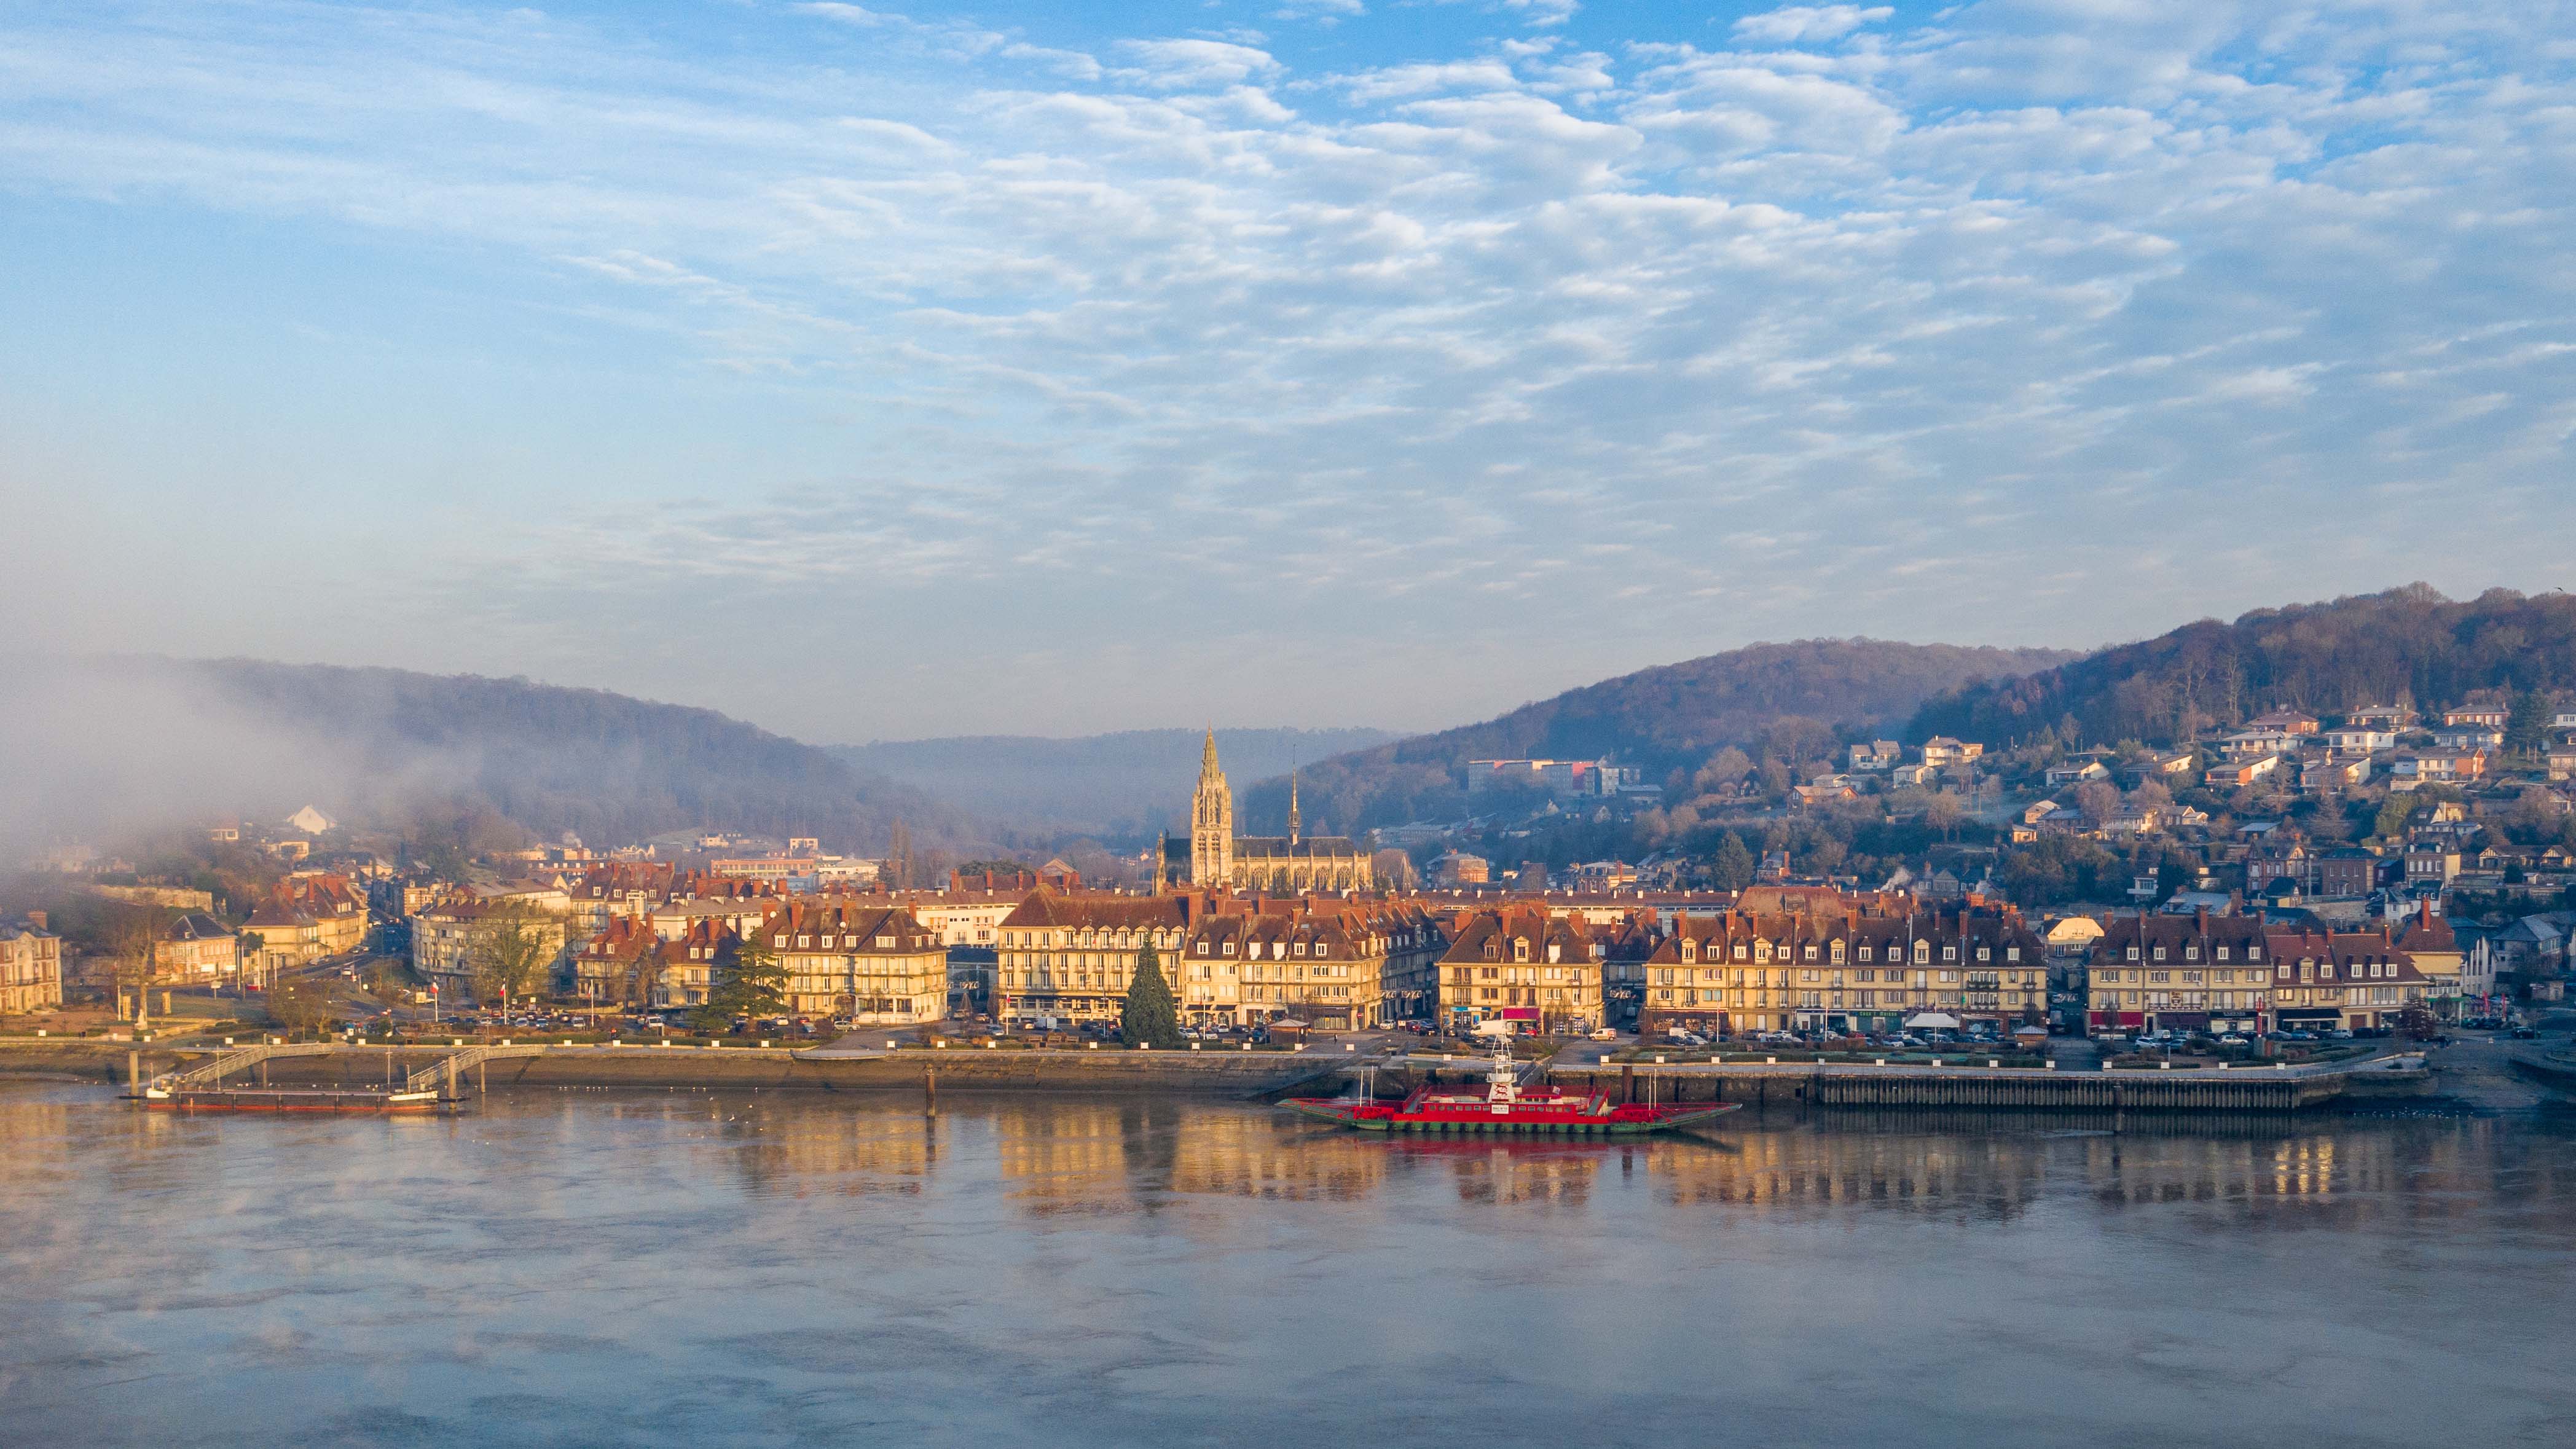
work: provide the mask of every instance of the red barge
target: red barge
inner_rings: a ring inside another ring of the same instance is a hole
[[[1614,1103],[1608,1090],[1520,1086],[1517,1067],[1505,1050],[1498,1048],[1484,1088],[1420,1086],[1395,1105],[1368,1098],[1292,1098],[1279,1105],[1302,1115],[1363,1131],[1447,1134],[1640,1135],[1701,1123],[1738,1109],[1735,1103],[1659,1104]]]

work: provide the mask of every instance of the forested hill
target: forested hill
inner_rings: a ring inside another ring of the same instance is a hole
[[[2446,708],[2475,691],[2576,689],[2576,597],[2560,592],[2530,596],[2494,589],[2469,602],[2452,602],[2422,583],[2388,592],[2248,613],[2230,624],[2208,619],[2148,640],[2110,648],[2020,678],[1972,683],[1926,702],[1910,722],[1909,740],[1945,733],[1998,745],[2052,728],[2083,743],[2129,739],[2163,745],[2285,705],[2329,715],[2364,705],[2409,699],[2420,708]]]
[[[1463,764],[1472,758],[1610,758],[1643,769],[1654,783],[1673,769],[1697,765],[1724,744],[1750,745],[1786,720],[1828,731],[1879,730],[1901,724],[1926,698],[1976,680],[2020,674],[2072,658],[2064,651],[1905,644],[1853,638],[1764,644],[1629,674],[1564,693],[1485,722],[1404,740],[1323,761],[1302,772],[1301,799],[1309,831],[1346,832],[1441,813],[1459,805]],[[1278,830],[1284,824],[1287,784],[1274,778],[1243,793],[1242,815],[1246,831]]]
[[[702,828],[820,836],[828,848],[880,851],[899,817],[922,844],[972,849],[982,833],[932,798],[711,710],[654,703],[600,690],[553,687],[522,680],[234,660],[122,658],[29,665],[19,676],[42,711],[20,711],[0,733],[35,787],[16,803],[15,827],[93,840],[122,829],[232,817],[273,820],[307,802],[352,826],[400,829],[413,822],[496,815],[541,838],[576,830],[586,841],[612,845],[667,831]]]
[[[836,757],[864,771],[900,781],[989,820],[1041,834],[1066,832],[1112,838],[1137,836],[1185,824],[1204,736],[1199,729],[1148,729],[1064,739],[1017,736],[954,737],[830,747]],[[1395,738],[1390,732],[1361,728],[1315,729],[1218,729],[1222,762],[1231,779],[1249,781]]]

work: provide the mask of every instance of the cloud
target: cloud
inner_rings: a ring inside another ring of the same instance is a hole
[[[1250,46],[1205,39],[1166,39],[1122,41],[1120,49],[1143,63],[1136,69],[1123,74],[1128,78],[1157,90],[1236,84],[1277,72],[1279,65],[1268,53]]]
[[[1838,39],[1868,24],[1884,21],[1894,13],[1891,7],[1838,4],[1826,6],[1794,6],[1737,19],[1732,29],[1738,39],[1758,43],[1794,44]]]
[[[2248,2],[2189,6],[1964,5],[1920,21],[1839,5],[1748,16],[1715,48],[1573,36],[1527,34],[1527,11],[1453,11],[1510,32],[1389,50],[1336,30],[1329,63],[1235,37],[1111,36],[1087,55],[981,25],[811,8],[776,17],[794,45],[675,50],[659,31],[431,13],[173,6],[139,29],[38,12],[0,25],[0,186],[188,238],[187,217],[245,218],[327,256],[357,239],[509,302],[486,356],[421,394],[562,410],[578,424],[498,423],[491,457],[386,462],[347,440],[286,464],[231,444],[121,462],[71,386],[7,405],[0,489],[50,537],[173,515],[154,487],[225,498],[227,518],[266,520],[273,488],[305,486],[362,514],[414,475],[365,533],[309,511],[293,558],[265,524],[217,551],[174,537],[159,568],[32,558],[27,589],[138,644],[156,627],[202,628],[230,649],[311,624],[227,580],[339,556],[372,561],[341,576],[352,637],[411,642],[411,662],[499,670],[620,658],[660,697],[696,698],[696,672],[793,663],[859,633],[999,660],[1033,627],[1063,638],[1167,637],[1196,677],[1121,676],[1125,696],[1036,701],[1001,668],[925,699],[876,700],[800,671],[778,722],[911,710],[872,729],[1145,723],[1201,690],[1230,712],[1276,718],[1282,685],[1245,660],[1317,657],[1286,689],[1310,722],[1393,717],[1350,701],[1417,700],[1428,724],[1613,670],[1759,637],[1852,632],[2067,644],[2144,632],[2154,622],[2415,578],[2436,553],[2471,587],[2556,570],[2576,375],[2576,305],[2567,301],[2576,72],[2543,17],[2449,0],[2282,10]],[[274,417],[410,437],[353,378],[408,376],[391,362],[337,359]],[[1398,666],[1406,645],[1511,667],[1426,681]],[[2213,565],[2249,535],[2279,541],[2267,570]],[[1346,671],[1316,641],[1390,641]],[[478,486],[509,504],[509,530],[453,496]],[[2149,534],[2174,563],[2140,575],[2123,552]],[[140,482],[93,487],[63,457]],[[456,658],[455,632],[511,658]]]

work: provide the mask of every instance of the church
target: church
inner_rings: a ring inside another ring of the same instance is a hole
[[[1346,837],[1304,837],[1293,775],[1286,837],[1237,836],[1234,831],[1234,800],[1220,765],[1212,727],[1205,740],[1201,769],[1192,803],[1190,836],[1164,840],[1162,881],[1185,881],[1194,889],[1228,889],[1290,894],[1311,892],[1334,894],[1374,887],[1373,862],[1357,843]]]

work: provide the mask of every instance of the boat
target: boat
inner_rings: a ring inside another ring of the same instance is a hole
[[[1290,1098],[1279,1105],[1303,1116],[1358,1130],[1375,1132],[1632,1136],[1701,1123],[1738,1109],[1739,1103],[1645,1104],[1614,1102],[1608,1090],[1520,1085],[1520,1070],[1506,1045],[1497,1043],[1483,1088],[1428,1085],[1417,1087],[1399,1103],[1382,1103],[1367,1094],[1351,1098]]]
[[[177,1111],[284,1112],[393,1115],[437,1114],[455,1111],[457,1105],[434,1090],[413,1091],[357,1088],[309,1088],[175,1087],[156,1084],[148,1086],[138,1095],[146,1108]]]

